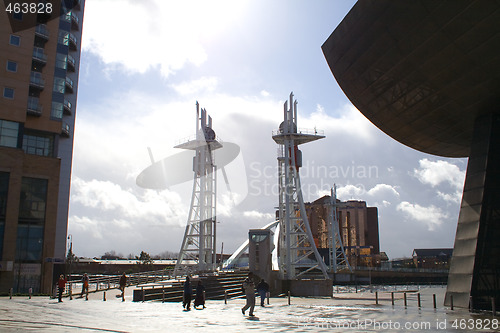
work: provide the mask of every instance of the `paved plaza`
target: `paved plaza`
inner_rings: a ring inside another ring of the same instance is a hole
[[[451,310],[442,306],[445,288],[441,287],[419,289],[421,296],[421,308],[418,307],[416,293],[408,292],[407,307],[403,307],[403,291],[396,292],[394,307],[391,303],[391,294],[387,291],[379,291],[379,305],[375,304],[375,293],[366,290],[362,292],[340,291],[331,298],[313,298],[291,297],[289,306],[287,297],[271,298],[270,304],[265,307],[257,306],[255,310],[256,317],[252,319],[242,315],[240,308],[245,304],[243,299],[229,300],[227,304],[222,301],[207,300],[206,309],[200,310],[183,311],[181,303],[141,302],[132,302],[132,288],[127,288],[125,302],[116,297],[119,293],[117,289],[106,291],[106,301],[103,301],[103,292],[90,294],[89,299],[75,297],[72,301],[66,297],[62,303],[48,297],[24,297],[0,297],[0,332],[31,331],[71,332],[76,331],[132,332],[241,332],[252,331],[275,332],[391,332],[404,331],[453,332],[474,330],[458,330],[452,327],[454,322],[492,319],[491,314],[479,315],[472,315],[463,310]],[[437,310],[433,308],[432,294],[436,294],[438,302]]]

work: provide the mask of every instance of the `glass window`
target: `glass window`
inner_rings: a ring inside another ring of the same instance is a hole
[[[12,99],[14,98],[14,89],[12,88],[5,87],[4,90],[3,95],[5,98]]]
[[[8,60],[7,63],[7,71],[13,72],[17,72],[17,63],[13,61]]]
[[[30,224],[43,225],[45,221],[45,213],[47,189],[48,180],[35,178],[23,177],[21,187],[21,194],[19,212],[19,224]]]
[[[60,30],[58,36],[58,43],[64,45],[68,46],[69,44],[69,32],[63,31],[65,30]]]
[[[53,90],[54,92],[65,93],[65,78],[54,77],[54,86]]]
[[[8,195],[9,177],[9,173],[5,172],[0,172],[0,258],[2,258],[3,242],[4,236],[4,232],[6,217],[7,201]]]
[[[67,67],[67,55],[59,53],[57,53],[56,58],[56,67],[64,69],[68,68]]]
[[[18,36],[14,35],[10,35],[10,38],[9,43],[12,45],[16,46],[20,46],[20,42],[21,38]]]
[[[53,134],[32,133],[28,132],[23,135],[23,141],[22,148],[25,152],[27,154],[53,157],[54,138]]]
[[[19,129],[19,125],[17,122],[13,122],[4,120],[0,120],[0,146],[10,147],[17,148],[18,137]]]
[[[63,104],[58,102],[52,102],[51,117],[59,119],[62,119],[63,115]]]

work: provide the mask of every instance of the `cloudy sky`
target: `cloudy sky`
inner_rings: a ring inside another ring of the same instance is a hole
[[[213,129],[223,141],[238,144],[241,149],[239,156],[226,167],[231,192],[218,174],[218,252],[224,242],[224,253],[232,253],[247,237],[248,229],[260,227],[272,221],[277,203],[277,146],[270,137],[283,118],[283,104],[293,90],[298,103],[298,127],[322,130],[327,138],[301,146],[304,168],[300,169],[305,200],[312,201],[327,193],[333,184],[337,184],[339,198],[343,200],[365,200],[369,206],[378,206],[381,250],[387,252],[390,258],[409,256],[414,248],[453,246],[466,164],[466,159],[447,159],[418,152],[393,140],[375,127],[354,108],[338,86],[322,54],[321,46],[353,5],[354,1],[244,0],[235,1],[87,0],[84,20],[70,208],[69,232],[73,237],[73,249],[77,255],[94,257],[113,250],[126,256],[144,251],[154,254],[166,251],[178,252],[186,224],[192,188],[191,181],[160,191],[143,189],[136,185],[135,178],[151,164],[148,152],[149,146],[156,161],[181,152],[172,147],[195,133],[196,100],[213,117]]]

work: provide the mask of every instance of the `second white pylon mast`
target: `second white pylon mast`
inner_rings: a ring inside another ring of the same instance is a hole
[[[214,150],[223,147],[217,140],[215,133],[212,128],[212,120],[205,109],[201,109],[201,116],[198,101],[196,105],[197,112],[196,125],[196,137],[174,147],[177,148],[194,150],[193,167],[194,175],[192,196],[190,209],[184,237],[175,269],[175,275],[215,271],[216,265],[216,166],[214,162]]]
[[[279,223],[280,229],[278,249],[278,260],[281,279],[296,279],[308,277],[314,274],[322,274],[324,278],[328,278],[327,268],[316,247],[306,213],[300,182],[299,169],[302,164],[302,155],[298,145],[324,138],[324,135],[318,135],[317,131],[297,130],[297,101],[293,99],[293,93],[290,93],[290,107],[286,101],[284,107],[284,120],[277,133],[273,133],[273,140],[279,144],[279,154],[278,158],[279,174]]]

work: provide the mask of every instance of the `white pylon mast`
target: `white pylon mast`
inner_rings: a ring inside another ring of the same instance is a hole
[[[297,148],[301,144],[324,138],[324,135],[318,135],[316,130],[312,131],[297,131],[297,101],[293,99],[293,93],[290,93],[290,106],[288,110],[288,102],[284,103],[284,120],[277,133],[273,134],[274,141],[280,145],[278,158],[279,172],[279,218],[280,232],[278,248],[278,257],[281,279],[296,279],[303,278],[315,273],[321,273],[324,278],[328,278],[327,268],[316,247],[306,213],[300,183],[299,172],[302,162],[301,151]]]
[[[337,209],[336,188],[335,183],[331,191],[331,195],[330,199],[331,207],[330,206],[331,212],[329,218],[329,266],[331,272],[336,273],[342,270],[348,270],[352,273],[352,270],[347,258],[343,245],[339,229],[339,225]]]
[[[185,232],[178,259],[175,268],[175,275],[214,271],[216,267],[216,170],[213,151],[223,146],[217,141],[215,133],[212,128],[212,119],[207,114],[205,109],[201,109],[201,117],[198,101],[195,106],[197,111],[196,124],[196,137],[174,147],[177,148],[194,150],[193,166],[194,176],[191,203]]]

